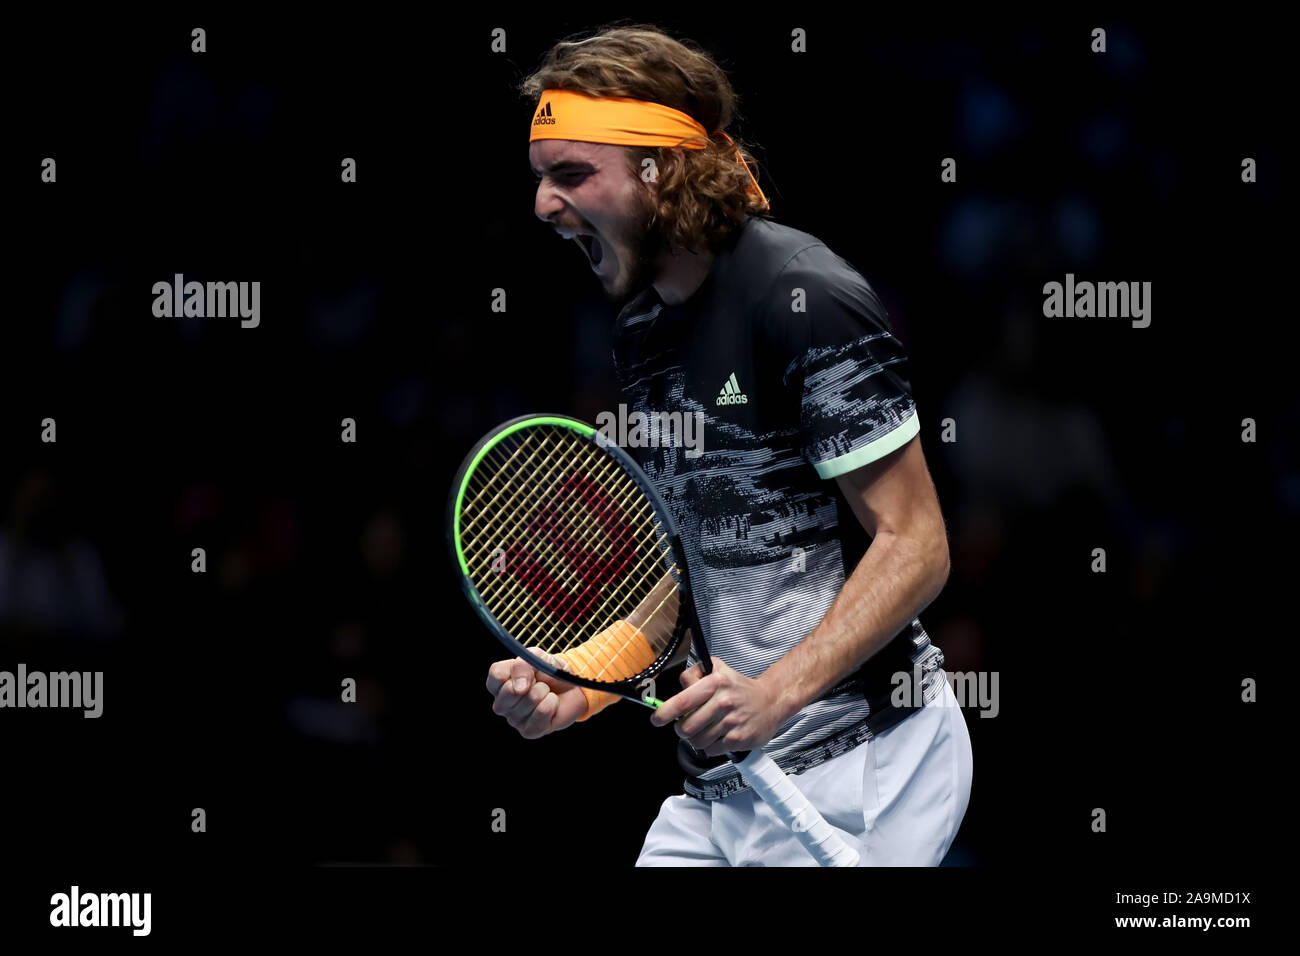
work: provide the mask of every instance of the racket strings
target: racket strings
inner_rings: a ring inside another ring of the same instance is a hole
[[[639,627],[623,618],[593,638],[561,652],[568,661],[584,650],[583,660],[597,659],[599,666],[595,671],[585,668],[580,671],[581,675],[595,681],[607,680],[611,683],[634,679],[637,675],[629,673],[629,661],[633,660],[642,666],[634,668],[643,672],[657,659],[672,637],[677,617],[675,609],[665,618],[661,613],[670,599],[678,596],[674,576],[669,587],[652,607],[643,609],[644,599],[637,607],[638,616],[644,618]],[[647,645],[651,652],[651,660],[644,660],[638,652],[642,645]],[[554,648],[541,648],[548,653],[555,653]]]
[[[644,587],[647,593],[632,605],[633,611],[641,610],[641,605],[653,593],[654,585],[663,578],[664,574],[677,571],[675,564],[666,570],[656,563],[643,564],[636,581],[625,584],[626,599],[613,591],[596,610],[595,620],[611,612],[610,604],[616,596],[626,603],[636,598]],[[668,599],[662,597],[652,610],[644,612],[645,620],[639,629],[656,650],[661,649],[672,637],[672,622],[670,622],[666,633],[657,627],[654,631],[647,630],[647,625],[653,618],[658,625],[660,619],[656,616]],[[563,639],[564,635],[557,635],[555,639]],[[620,616],[626,618],[627,612]]]
[[[657,558],[655,552],[664,537],[661,526],[646,502],[642,499],[635,511],[625,508],[624,513],[636,520],[641,533],[639,542],[635,537],[625,538],[616,554],[608,556],[607,560],[623,557],[625,551],[649,540],[653,546],[640,551],[637,561],[628,568],[627,575],[619,586],[603,591],[603,599],[593,610],[593,617],[598,620],[606,616],[612,608],[625,600],[642,599],[642,591],[651,589],[664,573],[661,567],[662,552]],[[638,494],[633,485],[618,503],[625,506]]]
[[[581,541],[558,543],[552,538],[547,541],[538,556],[551,572],[559,568],[562,573],[553,576],[539,589],[535,568],[524,567],[522,573],[505,588],[503,610],[517,612],[523,625],[536,627],[542,618],[551,618],[550,633],[536,637],[547,637],[546,646],[556,649],[566,637],[558,625],[562,622],[600,615],[630,592],[636,592],[649,576],[642,567],[640,575],[634,573],[638,531],[643,539],[647,530],[644,526],[624,529],[622,534],[615,537],[600,534],[592,527],[596,522],[604,520],[610,505],[589,515],[580,496],[573,496],[561,513],[561,519],[573,524],[575,510],[581,517],[574,533],[587,538],[588,552],[579,552]],[[578,594],[578,603],[570,602],[567,609],[555,606],[561,589],[571,590],[586,578],[592,565],[605,561],[606,577]],[[630,569],[632,576],[624,576],[623,588],[605,587],[614,575]],[[589,549],[592,538],[602,539],[598,548]],[[613,502],[626,510],[626,500]],[[532,584],[530,596],[522,586]],[[520,604],[531,605],[531,610],[520,608]]]
[[[593,562],[604,561],[610,577],[625,569],[630,576],[625,576],[623,588],[587,589],[584,602],[576,606],[577,616],[594,614],[598,617],[629,593],[637,593],[649,575],[643,567],[639,576],[631,560],[635,555],[638,530],[642,539],[654,528],[647,529],[642,522],[640,527],[628,529],[618,538],[607,538],[601,542],[601,547],[582,560],[575,556],[573,546],[559,549],[559,554],[573,572],[563,576],[544,592],[539,595],[545,603],[554,597],[555,585],[572,588],[576,578],[584,578]],[[588,516],[578,530],[590,539],[592,535],[592,523],[605,518],[603,511]],[[552,564],[557,556],[553,540],[543,556]],[[636,518],[628,510],[626,496],[613,503],[622,507],[625,514]],[[535,623],[539,613],[536,609],[525,620]],[[549,644],[553,647],[562,635],[551,634]],[[593,608],[593,602],[603,595],[604,600]],[[617,543],[617,550],[611,551],[610,542]],[[618,565],[611,569],[610,562]],[[582,507],[575,502],[573,507]]]
[[[637,544],[634,537],[625,526],[619,550],[611,553],[607,543],[580,556],[574,553],[581,544],[568,535],[568,543],[558,549],[564,559],[563,563],[557,562],[554,535],[547,536],[544,528],[542,537],[547,546],[543,556],[550,572],[559,569],[560,577],[553,576],[545,591],[532,590],[532,595],[541,600],[543,606],[554,600],[559,588],[572,588],[578,578],[584,580],[592,564],[598,561],[609,563],[627,557],[627,552]],[[625,489],[622,498],[616,501],[606,501],[601,509],[584,507],[581,491],[567,497],[567,505],[562,512],[555,508],[556,493],[553,480],[547,494],[540,494],[540,483],[533,491],[536,507],[518,509],[520,516],[511,527],[495,529],[497,538],[518,541],[522,534],[533,530],[542,502],[550,501],[551,505],[549,514],[572,526],[575,512],[581,508],[582,512],[577,529],[588,541],[593,537],[591,526],[594,521],[603,521],[609,517],[618,517],[614,512],[614,506],[622,506],[623,516],[631,516],[626,505],[636,489]],[[608,461],[592,460],[588,448],[584,446],[583,451],[588,452],[586,464],[603,467],[602,478],[618,473]],[[522,595],[521,580],[517,578],[510,589],[511,596],[517,598]],[[589,607],[580,607],[575,610],[580,614],[587,611]],[[493,549],[492,555],[497,557],[497,549]],[[494,498],[499,502],[499,492]]]
[[[497,478],[504,478],[501,488],[486,503],[472,499],[470,503],[481,510],[467,525],[467,530],[472,531],[480,518],[486,518],[486,523],[482,530],[486,542],[510,541],[519,537],[549,500],[553,502],[558,491],[557,485],[563,480],[563,472],[553,470],[546,475],[552,479],[549,486],[539,480],[530,488],[523,489],[522,497],[518,487],[511,488],[511,476],[525,473],[526,468],[536,468],[535,459],[545,446],[544,441],[511,471],[510,467],[519,453],[519,448],[504,461],[489,459],[497,467],[484,488],[476,494],[479,499],[490,489]],[[474,565],[474,571],[482,572],[484,565],[498,558],[498,550],[504,553],[504,548],[490,550],[484,547]],[[512,497],[507,503],[500,500],[508,491]],[[569,513],[576,503],[571,503]]]
[[[480,521],[490,522],[503,512],[499,508],[501,495],[509,488],[510,467],[513,463],[515,473],[521,473],[524,469],[533,465],[533,460],[542,449],[542,443],[523,461],[515,464],[515,460],[524,450],[531,441],[531,433],[526,440],[519,443],[506,459],[492,462],[497,466],[482,487],[467,501],[477,507],[477,513],[471,516],[463,523],[462,536],[467,538],[473,534],[476,524]],[[500,491],[487,501],[479,500],[491,487],[498,477],[504,477],[505,480]],[[483,468],[478,468],[470,478],[470,487],[483,473]],[[522,520],[524,515],[521,509],[519,516]],[[486,458],[493,460],[491,452]],[[462,511],[470,510],[468,504]]]
[[[673,586],[666,590],[652,608],[644,611],[644,620],[638,628],[658,653],[670,641],[678,618],[679,601],[675,601],[673,609],[666,617],[661,614],[670,598],[677,598],[676,579],[675,574],[677,570],[675,565],[671,568],[674,573]],[[639,604],[638,610],[642,610]]]
[[[607,676],[614,680],[627,679],[629,666],[644,669],[639,665],[651,663],[672,638],[676,617],[664,620],[664,606],[676,593],[675,579],[669,577],[667,590],[663,591],[653,606],[648,608],[639,606],[634,610],[642,629],[610,627],[594,638],[574,648],[583,662],[604,660],[596,670],[584,667],[584,676],[597,680]],[[650,581],[659,561],[643,565],[635,580],[629,579],[627,588],[635,597]],[[592,457],[605,475],[613,473],[627,479],[605,456],[591,454],[589,446],[583,445],[589,464]],[[557,645],[566,635],[553,635],[545,646],[548,652],[562,649]],[[658,543],[664,538],[657,520],[651,520],[651,530]],[[626,499],[635,495],[634,486],[616,502],[626,510]],[[598,615],[619,595],[612,591],[596,614]],[[640,511],[643,518],[652,516],[647,502],[642,499]],[[642,661],[640,646],[652,651],[651,662]],[[623,639],[616,647],[610,639],[621,635]],[[588,515],[587,527],[598,515]],[[659,570],[657,578],[662,578],[663,571]],[[512,453],[508,460],[518,457]]]
[[[549,602],[557,589],[572,587],[576,580],[585,581],[593,570],[602,578],[602,585],[616,579],[638,554],[638,545],[643,543],[646,530],[642,524],[649,513],[636,514],[629,508],[634,494],[629,490],[618,500],[606,499],[596,508],[586,507],[578,501],[582,494],[570,496],[569,516],[576,510],[580,516],[574,535],[558,546],[553,535],[545,538],[546,546],[545,556],[552,564],[557,555],[563,559],[561,567],[566,569],[561,579],[553,579],[553,585],[541,596]],[[616,595],[618,591],[608,591],[602,586],[584,588],[584,601],[574,609],[574,616],[585,616],[591,609],[591,604],[604,594],[608,597]],[[608,526],[609,521],[616,521],[616,530],[612,532]],[[594,549],[590,546],[593,539],[599,543]],[[640,522],[634,528],[628,519]]]
[[[529,638],[553,654],[583,645],[592,632],[591,623],[621,620],[638,611],[644,638],[658,651],[670,641],[676,619],[665,620],[664,607],[676,592],[674,583],[650,607],[641,607],[667,573],[677,574],[676,566],[664,566],[670,551],[661,525],[637,484],[607,455],[566,430],[534,428],[511,448],[500,445],[486,456],[468,482],[462,538],[474,583],[498,620],[513,634],[532,632]],[[493,573],[496,558],[524,558],[523,573]],[[638,635],[633,627],[623,648]]]
[[[535,459],[550,443],[543,438],[523,462],[514,463],[524,444],[503,461],[490,455],[486,460],[497,466],[486,484],[470,501],[480,512],[466,523],[466,533],[472,533],[479,519],[486,521],[494,539],[517,535],[547,500],[552,500],[558,489],[555,487],[564,480],[565,472],[552,468],[545,476],[551,478],[551,485],[545,486],[540,478],[530,487],[520,488],[511,486],[511,477],[526,474],[525,469],[532,468],[536,474],[537,466]],[[501,488],[488,501],[478,501],[491,487],[498,477],[503,479]],[[510,528],[501,527],[503,515],[514,521]],[[501,501],[502,495],[508,492],[514,497],[509,501]],[[475,478],[485,470],[479,469]],[[531,442],[532,435],[525,442]]]

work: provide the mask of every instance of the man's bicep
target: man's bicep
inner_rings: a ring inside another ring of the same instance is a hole
[[[903,534],[937,526],[942,529],[943,521],[934,486],[925,461],[919,437],[913,437],[906,444],[876,460],[836,477],[836,482],[865,530],[873,537],[881,533]]]

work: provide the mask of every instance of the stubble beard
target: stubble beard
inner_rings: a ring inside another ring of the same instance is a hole
[[[625,280],[609,292],[609,297],[620,307],[650,286],[658,275],[658,260],[664,247],[664,238],[662,224],[655,215],[653,200],[643,194],[641,201],[641,225],[636,232],[624,237],[633,254],[631,270]]]

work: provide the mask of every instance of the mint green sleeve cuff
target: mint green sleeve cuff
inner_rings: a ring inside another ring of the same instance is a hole
[[[824,479],[835,478],[871,463],[902,447],[919,433],[919,419],[914,409],[912,415],[900,425],[891,431],[866,445],[845,454],[814,465],[819,476]]]

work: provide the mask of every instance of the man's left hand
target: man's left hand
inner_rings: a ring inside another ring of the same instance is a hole
[[[699,665],[686,669],[681,676],[683,691],[667,700],[651,717],[652,724],[659,727],[676,720],[676,733],[698,751],[710,757],[731,752],[761,749],[772,739],[786,715],[781,713],[776,693],[760,680],[745,677],[717,657],[712,657],[713,671],[705,677]]]

